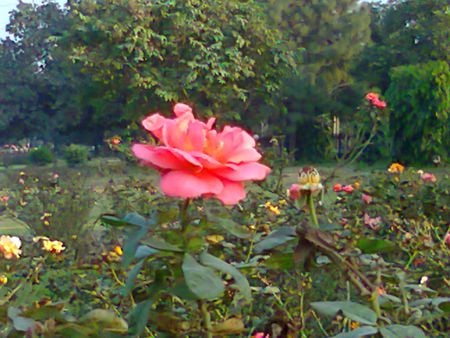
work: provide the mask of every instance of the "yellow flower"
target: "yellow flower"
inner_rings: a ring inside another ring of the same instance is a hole
[[[361,182],[355,181],[353,185],[355,189],[359,189],[361,185],[360,183]]]
[[[206,241],[211,244],[218,244],[224,240],[224,237],[221,235],[210,235],[206,236]]]
[[[392,163],[388,169],[388,172],[391,173],[403,173],[405,168],[404,166],[399,163]]]
[[[52,240],[44,239],[42,242],[42,249],[46,251],[51,253],[60,254],[65,248],[62,242],[57,240],[53,241]]]
[[[113,251],[118,255],[121,256],[123,255],[123,251],[121,247],[119,246],[115,246]]]
[[[8,278],[4,275],[0,275],[0,285],[4,285],[8,282]]]
[[[20,249],[21,245],[21,241],[18,237],[14,236],[11,236],[3,235],[1,236],[0,237],[0,250],[3,254],[6,259],[19,258],[22,252]]]
[[[49,226],[50,225],[49,221],[46,220],[42,223],[46,226]]]
[[[352,331],[353,330],[354,330],[360,327],[360,323],[355,321],[351,321],[350,327]]]
[[[268,207],[269,210],[276,215],[280,215],[281,213],[278,207],[279,206],[274,206],[272,205]]]
[[[279,204],[280,206],[287,205],[287,201],[285,199],[281,199],[279,202]]]

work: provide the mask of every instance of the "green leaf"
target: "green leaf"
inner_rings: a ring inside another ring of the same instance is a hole
[[[179,252],[183,252],[183,250],[172,244],[168,243],[163,240],[154,238],[148,238],[150,239],[146,239],[143,243],[155,249],[161,250],[164,251]]]
[[[213,216],[212,217],[209,213],[208,216],[208,221],[218,226],[234,236],[243,239],[248,239],[252,237],[252,233],[248,230],[239,224],[233,221],[232,219],[228,218],[224,218]]]
[[[378,331],[378,329],[374,327],[370,326],[365,326],[358,328],[349,332],[344,332],[337,335],[331,338],[357,338],[364,337],[370,335],[376,334]]]
[[[34,232],[26,223],[16,218],[5,216],[1,216],[0,219],[0,235],[21,236],[31,236],[35,233]]]
[[[130,313],[129,318],[130,327],[128,332],[131,337],[137,337],[141,335],[144,331],[148,321],[152,305],[152,300],[148,299],[140,303],[135,306]]]
[[[231,265],[220,259],[204,251],[200,255],[200,261],[203,265],[211,267],[232,276],[235,282],[237,287],[243,295],[247,302],[251,302],[251,291],[249,283],[247,279],[241,272]]]
[[[128,331],[128,324],[121,318],[116,315],[113,311],[102,309],[94,309],[87,313],[87,314],[80,318],[79,323],[89,323],[97,326],[103,330],[111,331],[115,332],[124,333]]]
[[[314,302],[310,305],[318,312],[324,315],[332,317],[341,312],[345,317],[363,324],[372,325],[376,325],[377,317],[376,313],[372,310],[366,306],[362,305],[358,303],[347,301],[338,301],[330,302],[327,301],[323,302]]]
[[[183,281],[183,282],[176,285],[170,290],[170,293],[182,299],[191,301],[200,299],[189,289],[189,288],[184,280]]]
[[[447,302],[443,302],[438,305],[438,308],[444,312],[448,314],[450,313],[450,301],[445,301]]]
[[[100,216],[100,220],[103,224],[112,226],[117,227],[135,226],[149,228],[155,223],[153,219],[148,220],[142,216],[137,213],[133,212],[126,215],[123,218],[119,218],[115,216],[111,215],[103,214],[105,215]]]
[[[381,239],[376,239],[362,238],[357,242],[356,246],[364,253],[371,254],[377,253],[388,252],[392,251],[397,248],[396,244],[390,241]]]
[[[143,237],[148,233],[148,229],[143,227],[137,227],[139,228],[134,228],[129,231],[127,235],[123,249],[124,253],[122,261],[123,265],[126,267],[134,260],[138,245]]]
[[[21,310],[17,308],[13,307],[9,307],[8,310],[8,317],[12,320],[13,324],[15,330],[20,331],[26,331],[31,327],[35,326],[35,322],[33,319],[20,316],[21,314]]]
[[[295,227],[282,226],[269,234],[269,235],[259,242],[254,246],[254,252],[259,253],[266,250],[269,250],[297,238],[296,233]]]
[[[388,325],[390,326],[383,327],[379,330],[383,338],[426,338],[426,336],[423,331],[419,328],[415,326],[409,325],[408,326],[402,325]]]
[[[135,254],[135,258],[138,260],[149,257],[150,256],[159,252],[159,250],[157,250],[148,246],[144,245],[139,245],[136,250]]]
[[[138,274],[142,268],[145,261],[146,260],[140,260],[132,269],[128,274],[126,284],[126,292],[130,292],[133,289],[135,280],[136,279]]]
[[[224,286],[223,282],[214,272],[211,268],[200,265],[193,257],[186,253],[184,256],[182,267],[186,283],[192,292],[201,299],[205,299],[209,300],[217,298],[224,292]]]
[[[279,269],[288,270],[294,268],[294,257],[292,253],[276,253],[272,255],[265,261],[265,266],[270,269]]]

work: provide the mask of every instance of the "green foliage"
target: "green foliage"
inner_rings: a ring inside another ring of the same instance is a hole
[[[52,152],[48,147],[44,146],[40,146],[40,147],[33,149],[29,152],[29,158],[31,163],[38,165],[44,165],[52,163],[54,160],[54,156]]]
[[[251,109],[253,104],[260,100],[269,104],[279,85],[279,77],[289,60],[279,45],[277,32],[267,27],[260,5],[253,1],[178,1],[158,2],[113,0],[107,4],[86,2],[72,3],[70,16],[75,20],[69,35],[65,39],[71,47],[71,59],[82,66],[82,71],[91,74],[95,82],[90,95],[100,91],[107,100],[87,103],[94,112],[96,121],[107,124],[119,120],[131,121],[167,102],[183,101],[196,102],[208,109],[200,109],[210,115],[214,113],[234,120],[259,112]],[[272,108],[272,113],[278,112]]]
[[[85,163],[88,159],[89,155],[89,149],[87,146],[75,144],[72,144],[64,148],[63,153],[63,157],[66,162],[69,166],[73,166]]]
[[[295,1],[289,0],[281,1],[267,0],[267,10],[275,26],[282,32],[287,45],[296,52],[298,60],[297,72],[290,74],[283,79],[280,104],[287,110],[286,117],[281,124],[274,120],[269,120],[279,128],[276,132],[280,130],[288,136],[286,138],[290,153],[296,152],[296,158],[320,159],[324,158],[326,144],[326,134],[317,121],[317,117],[328,112],[341,117],[352,114],[362,95],[360,85],[355,83],[349,71],[353,60],[362,50],[369,41],[370,34],[369,25],[369,12],[355,0],[335,1]]]
[[[448,10],[448,2],[444,0],[396,0],[388,2],[374,2],[370,4],[372,18],[371,22],[372,38],[373,43],[365,49],[360,58],[354,71],[358,78],[367,81],[373,87],[379,87],[383,92],[389,87],[391,68],[411,64],[425,63],[429,61],[438,61],[449,62],[450,51],[448,41],[450,30],[450,16]]]
[[[392,69],[391,82],[386,95],[391,106],[391,122],[390,127],[393,138],[393,154],[395,158],[405,161],[424,162],[430,163],[433,156],[440,155],[442,159],[446,160],[450,146],[450,127],[449,122],[450,100],[450,69],[447,62],[439,61],[432,61],[427,63],[397,67]]]

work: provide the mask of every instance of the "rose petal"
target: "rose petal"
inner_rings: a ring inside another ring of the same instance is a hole
[[[178,117],[188,113],[192,114],[192,109],[189,105],[182,103],[176,103],[173,109],[174,114]]]
[[[262,164],[254,162],[249,163],[237,164],[232,167],[229,165],[225,168],[219,169],[214,170],[214,174],[232,181],[260,180],[264,180],[271,170],[270,168]]]
[[[226,180],[222,180],[223,186],[223,190],[214,197],[218,198],[224,205],[235,205],[241,200],[245,198],[246,194],[242,183],[238,182],[233,182]]]
[[[222,192],[224,186],[221,180],[205,171],[199,173],[195,173],[178,170],[174,170],[167,173],[162,176],[160,184],[163,193],[169,196],[184,198],[194,198],[206,194],[217,194]]]

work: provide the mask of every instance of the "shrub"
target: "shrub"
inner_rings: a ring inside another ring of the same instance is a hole
[[[52,163],[54,159],[54,156],[50,149],[44,146],[40,146],[40,147],[34,149],[30,151],[29,156],[30,162],[33,164],[40,165],[44,165]]]
[[[88,159],[89,153],[89,151],[88,147],[83,145],[71,144],[65,148],[63,155],[63,157],[69,166],[72,166],[85,163]]]

